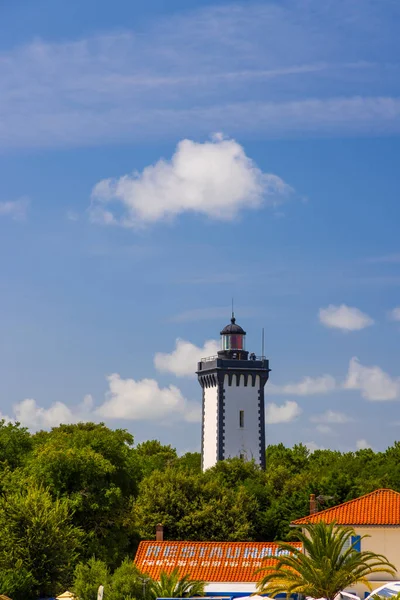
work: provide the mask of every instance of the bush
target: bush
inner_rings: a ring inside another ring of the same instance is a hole
[[[146,585],[148,578],[142,575],[138,569],[133,564],[131,559],[126,558],[120,566],[114,572],[112,576],[107,598],[104,600],[125,600],[137,598],[143,599],[144,598],[149,599],[149,585]]]
[[[107,566],[104,562],[93,557],[85,564],[80,562],[75,569],[73,591],[80,600],[97,600],[98,586],[103,585],[105,589],[105,598],[108,598],[108,588],[110,576]]]
[[[0,570],[0,594],[5,595],[16,600],[26,600],[27,597],[32,597],[37,584],[31,572],[22,567],[21,561],[17,561],[14,569],[4,569]]]

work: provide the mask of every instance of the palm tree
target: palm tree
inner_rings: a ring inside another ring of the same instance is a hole
[[[351,541],[351,537],[356,534],[351,527],[340,527],[333,523],[328,524],[320,520],[319,523],[302,525],[302,532],[296,532],[296,538],[303,542],[304,552],[288,543],[279,544],[280,554],[274,567],[265,567],[258,570],[264,573],[258,585],[258,593],[266,593],[273,597],[281,593],[291,594],[296,593],[315,598],[325,598],[329,600],[333,600],[338,593],[346,588],[358,582],[364,584],[371,589],[367,576],[373,573],[386,572],[393,576],[395,572],[395,566],[388,561],[385,556],[368,551],[357,551]]]
[[[190,579],[189,573],[180,578],[179,570],[176,566],[173,571],[169,574],[163,571],[160,574],[160,582],[152,581],[150,584],[150,593],[155,598],[185,598],[191,596],[200,596],[204,595],[204,582]]]

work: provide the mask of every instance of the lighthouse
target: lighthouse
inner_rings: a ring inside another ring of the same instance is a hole
[[[203,392],[202,405],[202,439],[201,450],[203,471],[213,466],[219,461],[228,458],[238,457],[248,461],[252,460],[265,469],[265,427],[264,388],[269,376],[269,361],[263,356],[258,357],[253,353],[249,353],[245,348],[246,333],[241,326],[237,324],[233,312],[231,322],[220,331],[221,341],[221,349],[216,356],[203,358],[198,364],[197,376]]]

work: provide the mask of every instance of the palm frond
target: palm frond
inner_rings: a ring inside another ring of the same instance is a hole
[[[327,524],[322,521],[318,523],[304,525],[302,531],[296,532],[297,539],[302,542],[304,551],[297,549],[289,543],[280,543],[277,549],[281,552],[274,567],[264,567],[259,570],[261,577],[256,590],[260,593],[266,593],[272,597],[284,593],[288,594],[297,593],[317,598],[322,597],[332,600],[342,590],[358,582],[362,582],[369,586],[367,577],[374,573],[387,573],[393,576],[396,568],[389,562],[385,556],[368,551],[357,551],[351,540],[355,533],[354,529],[350,527],[340,527],[333,523]]]

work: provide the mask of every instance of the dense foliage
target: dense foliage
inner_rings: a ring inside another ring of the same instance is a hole
[[[130,600],[136,598],[140,598],[144,600],[156,600],[156,598],[183,598],[191,596],[204,596],[204,582],[192,580],[189,575],[180,576],[177,567],[169,574],[161,571],[160,581],[155,581],[147,576],[140,573],[130,559],[125,559],[112,575],[103,561],[92,558],[85,564],[79,563],[75,571],[73,590],[79,600],[97,600],[98,585],[103,585],[104,595],[108,600]]]
[[[165,539],[188,540],[285,540],[288,534],[290,521],[308,513],[310,492],[322,497],[323,508],[351,499],[380,487],[390,487],[400,492],[400,442],[381,454],[366,449],[350,454],[320,449],[311,454],[303,444],[286,449],[282,444],[268,447],[266,455],[267,468],[264,473],[256,465],[236,459],[224,461],[202,474],[199,454],[193,452],[178,457],[176,450],[153,440],[135,446],[133,436],[125,430],[112,430],[101,424],[86,423],[60,426],[48,432],[29,433],[25,428],[0,421],[0,591],[17,600],[56,594],[71,586],[83,569],[105,569],[102,578],[115,580],[111,593],[118,597],[118,568],[128,570],[139,540],[153,538],[157,522],[165,524]],[[126,597],[143,597],[133,573],[129,590],[123,592]],[[86,593],[91,600],[98,577],[93,575],[92,591]]]

